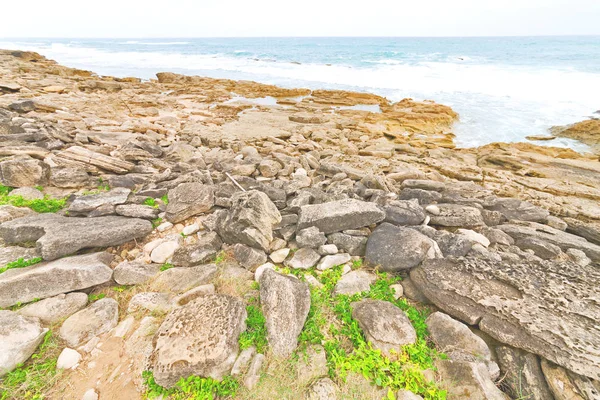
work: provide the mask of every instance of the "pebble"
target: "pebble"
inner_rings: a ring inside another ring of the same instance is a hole
[[[65,348],[60,354],[57,361],[56,368],[61,369],[76,369],[80,362],[82,358],[81,354],[75,350],[70,348]]]

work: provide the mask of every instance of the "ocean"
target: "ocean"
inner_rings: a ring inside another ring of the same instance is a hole
[[[0,48],[33,50],[68,66],[92,70],[102,75],[131,76],[149,79],[162,71],[222,78],[251,80],[288,87],[339,89],[373,92],[394,101],[408,97],[419,100],[430,99],[450,106],[460,114],[460,120],[454,127],[457,145],[461,147],[472,147],[494,142],[513,142],[526,141],[525,136],[547,134],[550,126],[570,124],[600,114],[593,114],[600,109],[600,36],[562,37],[401,38],[233,38],[157,39],[0,39]],[[560,139],[536,144],[568,147],[584,152],[588,147],[572,140]]]

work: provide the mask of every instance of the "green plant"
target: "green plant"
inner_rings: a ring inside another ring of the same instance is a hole
[[[128,286],[117,286],[112,288],[115,292],[121,293],[128,289]]]
[[[220,251],[215,257],[214,264],[218,265],[225,261],[227,259],[227,255],[224,251]]]
[[[239,342],[241,350],[254,346],[258,353],[264,353],[268,344],[267,339],[266,320],[258,304],[258,300],[256,298],[253,302],[246,307],[247,313],[246,325],[247,327],[245,331],[240,334]]]
[[[161,197],[161,201],[166,205],[168,205],[169,201],[168,199],[168,195],[166,194]]]
[[[149,197],[144,200],[143,204],[154,208],[158,208],[159,206],[159,205],[154,198]]]
[[[358,269],[362,267],[363,263],[363,259],[361,258],[357,259],[352,261],[352,269]]]
[[[98,185],[97,189],[100,191],[109,191],[110,189],[110,187],[108,183],[105,183],[101,177],[99,177],[98,180]]]
[[[217,398],[225,398],[235,396],[240,386],[239,382],[230,376],[225,377],[221,382],[217,381],[211,378],[204,378],[196,376],[192,376],[180,379],[174,387],[169,389],[163,387],[157,384],[151,371],[143,371],[142,377],[147,388],[146,396],[151,399],[162,396],[175,400],[213,400]]]
[[[163,221],[162,218],[159,217],[157,218],[153,220],[152,219],[152,224],[153,228],[155,228],[159,226],[162,222]]]
[[[174,265],[170,263],[165,263],[160,267],[160,271],[165,271],[174,267]]]
[[[100,293],[98,294],[89,294],[88,296],[88,300],[90,303],[102,299],[106,297],[106,294],[104,293]]]
[[[34,187],[34,188],[41,192],[43,192],[44,189],[43,186],[39,185],[35,186]]]
[[[21,268],[27,267],[41,262],[44,260],[40,257],[36,257],[28,260],[23,259],[25,258],[20,258],[12,262],[7,263],[4,267],[0,268],[0,273],[2,273],[10,269]]]
[[[40,199],[29,200],[19,196],[10,195],[13,188],[6,186],[0,185],[0,205],[11,205],[17,207],[27,207],[39,213],[53,213],[58,211],[65,207],[66,203],[66,199],[57,199],[51,198],[47,195]]]

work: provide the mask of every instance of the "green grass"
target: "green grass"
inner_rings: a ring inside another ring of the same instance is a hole
[[[169,201],[168,199],[168,195],[166,194],[161,197],[162,202],[166,205],[168,205]]]
[[[258,299],[254,298],[246,308],[247,312],[246,327],[247,325],[246,331],[242,332],[239,339],[240,349],[243,350],[252,346],[254,346],[258,353],[264,354],[265,351],[268,345],[267,339],[266,320],[260,308]]]
[[[36,257],[28,260],[23,259],[25,258],[20,258],[15,261],[7,263],[4,267],[0,268],[0,273],[2,273],[10,269],[21,268],[27,267],[41,262],[44,260],[40,257]]]
[[[159,226],[163,221],[163,219],[159,217],[151,221],[152,223],[153,228],[155,228]]]
[[[144,200],[143,204],[154,208],[159,208],[159,205],[154,198],[149,197]]]
[[[210,378],[204,378],[196,376],[192,376],[180,379],[173,388],[167,389],[157,384],[151,371],[143,371],[142,376],[145,384],[147,388],[146,397],[152,399],[162,396],[174,400],[213,400],[219,398],[233,398],[240,387],[240,383],[235,379],[229,376],[225,378],[220,382]]]
[[[105,293],[102,293],[98,294],[89,294],[88,297],[88,301],[91,303],[106,297],[106,295]]]
[[[26,363],[20,365],[0,380],[0,400],[18,399],[27,400],[41,400],[46,398],[46,394],[56,382],[60,375],[56,368],[56,364],[58,356],[63,347],[59,343],[57,338],[49,330],[38,349]]]
[[[42,199],[27,200],[20,196],[9,195],[13,188],[1,185],[0,186],[0,205],[11,205],[17,207],[27,207],[39,213],[54,213],[65,207],[66,203],[66,199],[57,199],[51,198],[47,195]]]
[[[218,265],[224,262],[228,257],[227,253],[223,251],[220,251],[215,257],[214,264]]]
[[[174,265],[170,263],[165,263],[160,267],[160,271],[165,271],[174,267]]]

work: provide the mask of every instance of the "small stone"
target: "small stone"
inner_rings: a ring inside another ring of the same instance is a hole
[[[582,267],[585,267],[591,264],[592,260],[581,250],[572,248],[566,251],[566,254],[578,265]]]
[[[338,389],[334,382],[329,378],[322,378],[313,383],[308,389],[305,396],[306,400],[338,400],[337,392],[338,394]]]
[[[400,284],[394,284],[389,287],[394,291],[394,297],[396,300],[402,297],[404,293],[404,290],[402,285]]]
[[[342,294],[347,295],[352,295],[370,290],[370,285],[376,281],[377,277],[372,273],[362,270],[355,270],[343,275],[334,288],[334,295],[338,295]]]
[[[108,298],[103,298],[93,303],[86,308],[72,315],[64,322],[59,331],[60,337],[66,341],[71,347],[76,347],[98,335],[107,332],[116,326],[118,321],[118,304],[114,299]]]
[[[152,312],[160,312],[164,313],[169,312],[172,307],[169,301],[169,295],[165,293],[145,292],[134,295],[130,300],[127,311],[129,314],[137,311],[144,310]]]
[[[260,380],[260,372],[265,359],[265,356],[262,354],[256,354],[253,359],[251,363],[247,373],[244,379],[244,385],[247,389],[252,390]]]
[[[152,250],[150,258],[152,262],[159,264],[163,264],[167,262],[173,255],[180,245],[179,245],[178,241],[169,241],[162,243]]]
[[[278,250],[271,253],[269,257],[272,261],[273,262],[277,264],[283,263],[288,256],[291,250],[288,248],[284,248],[279,250]]]
[[[423,400],[422,396],[417,395],[410,391],[406,390],[399,390],[396,395],[396,400]]]
[[[94,389],[88,389],[84,394],[82,398],[82,400],[98,400],[99,398],[98,394],[97,393]]]
[[[323,256],[328,255],[333,255],[338,253],[338,249],[336,245],[334,244],[325,244],[327,245],[320,246],[317,251],[319,254]]]
[[[299,358],[297,367],[298,375],[298,381],[301,386],[315,379],[326,376],[328,372],[326,355],[325,350],[321,345],[310,345]]]
[[[205,284],[207,285],[202,285],[189,290],[181,295],[177,296],[172,300],[172,304],[178,306],[182,306],[199,297],[216,293],[214,284]]]
[[[296,235],[296,239],[298,246],[303,248],[305,247],[314,249],[318,248],[326,243],[327,239],[324,233],[320,232],[318,228],[313,226],[305,229],[300,230]]]
[[[113,335],[114,337],[118,337],[121,338],[125,337],[133,327],[133,326],[135,322],[135,318],[132,316],[128,316],[128,317],[119,323],[114,330]]]
[[[264,251],[254,248],[238,243],[233,246],[233,253],[234,257],[239,263],[242,266],[250,271],[254,271],[257,267],[267,262],[267,256]]]
[[[490,244],[490,240],[488,238],[481,234],[472,230],[466,229],[457,229],[457,233],[465,237],[469,240],[473,242],[478,243],[487,248]]]
[[[241,351],[236,360],[231,371],[231,375],[234,376],[240,375],[246,373],[247,370],[252,359],[256,353],[256,348],[253,346],[245,349]]]
[[[255,272],[254,278],[256,282],[258,282],[263,272],[267,269],[275,270],[275,265],[271,263],[265,263],[257,268]]]
[[[189,236],[199,231],[200,230],[200,226],[196,223],[184,227],[184,228],[182,231],[183,234],[187,236]]]
[[[81,354],[75,350],[70,348],[65,348],[60,354],[57,361],[56,368],[59,369],[76,369],[80,362],[82,358]]]
[[[429,205],[425,207],[425,210],[429,213],[433,215],[440,215],[441,211],[437,205]]]
[[[333,268],[333,267],[347,263],[351,260],[351,256],[347,253],[339,253],[341,254],[329,255],[323,257],[317,265],[317,269],[322,271]]]
[[[156,229],[159,232],[163,232],[170,229],[174,226],[173,223],[167,221],[160,224]]]
[[[285,261],[284,264],[286,266],[295,269],[309,269],[316,265],[320,258],[320,255],[314,250],[310,248],[303,248],[298,250],[293,254],[292,258]]]

